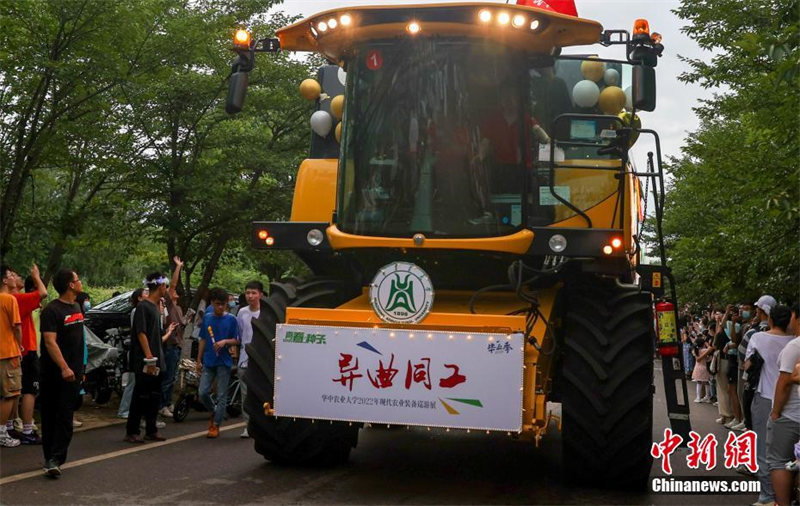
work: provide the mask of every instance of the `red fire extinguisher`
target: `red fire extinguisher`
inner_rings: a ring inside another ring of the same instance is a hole
[[[675,315],[675,306],[669,301],[661,300],[655,306],[658,334],[658,347],[659,351],[662,356],[674,356],[678,355],[678,336]]]

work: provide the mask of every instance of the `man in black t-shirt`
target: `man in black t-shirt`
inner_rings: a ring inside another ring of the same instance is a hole
[[[124,441],[131,443],[142,443],[146,440],[161,441],[167,439],[158,434],[156,423],[161,400],[161,387],[163,374],[166,370],[162,342],[168,338],[175,327],[170,327],[166,334],[162,330],[161,314],[158,309],[158,300],[167,294],[168,280],[163,274],[157,272],[148,275],[144,282],[149,291],[148,297],[141,300],[135,308],[131,332],[131,370],[136,375],[132,401],[126,426],[126,434]],[[146,424],[144,440],[140,436],[140,423],[143,416]]]
[[[83,375],[84,339],[83,315],[75,300],[83,288],[78,274],[71,269],[63,269],[54,274],[53,285],[59,294],[59,298],[49,303],[40,313],[40,328],[43,346],[40,362],[41,369],[39,398],[41,407],[42,445],[45,462],[44,471],[49,477],[57,477],[61,475],[60,467],[66,460],[67,452],[73,433],[73,415],[80,391],[80,379]]]

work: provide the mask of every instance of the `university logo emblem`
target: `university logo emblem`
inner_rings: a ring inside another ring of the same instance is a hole
[[[417,323],[423,320],[429,313],[433,303],[434,293],[431,281],[427,274],[419,267],[413,264],[405,262],[395,262],[382,267],[377,273],[370,286],[370,301],[375,312],[383,321],[391,323]]]

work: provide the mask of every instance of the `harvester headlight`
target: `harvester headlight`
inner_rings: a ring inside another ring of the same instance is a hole
[[[525,16],[521,14],[518,14],[513,17],[512,21],[512,25],[517,28],[519,28],[523,26],[526,22],[526,20]]]
[[[274,237],[267,237],[265,241],[265,244],[268,246],[272,246],[274,243],[275,242]]]
[[[605,245],[603,248],[603,253],[607,255],[611,255],[613,252],[613,248],[609,245]]]
[[[552,251],[556,253],[560,253],[564,251],[567,245],[567,240],[563,235],[559,234],[555,234],[549,239],[548,243]]]
[[[501,25],[507,25],[510,21],[510,15],[506,12],[502,12],[498,14],[498,23]]]
[[[539,28],[540,24],[539,20],[535,19],[531,21],[530,25],[529,25],[531,30],[536,30]]]
[[[350,26],[352,23],[352,17],[348,14],[343,14],[339,19],[340,24],[345,27]]]
[[[420,24],[416,21],[412,21],[407,25],[406,29],[409,34],[414,35],[420,32],[421,28]]]
[[[614,237],[611,241],[611,246],[615,249],[619,249],[622,245],[622,239],[618,237]]]
[[[267,230],[263,229],[262,229],[258,231],[258,238],[261,240],[266,240],[269,235]]]
[[[338,23],[336,19],[332,18],[328,20],[327,24],[330,29],[335,29],[338,25]]]
[[[319,32],[326,32],[328,29],[328,25],[323,21],[318,23],[317,28]]]
[[[320,245],[323,241],[324,236],[322,232],[318,229],[313,229],[308,232],[307,236],[307,240],[310,245],[315,247]]]
[[[487,9],[484,9],[479,12],[479,20],[484,23],[488,23],[492,19],[492,15],[491,11]]]

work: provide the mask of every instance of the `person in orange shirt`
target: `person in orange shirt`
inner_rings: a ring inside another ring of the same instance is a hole
[[[20,441],[10,436],[7,431],[6,426],[15,402],[21,391],[22,386],[21,357],[21,321],[17,301],[13,296],[0,292],[0,429],[0,446],[7,447],[19,447]]]
[[[35,401],[39,388],[39,358],[37,353],[38,345],[33,319],[33,312],[40,307],[41,301],[47,297],[47,290],[41,279],[38,266],[33,264],[30,271],[30,279],[33,285],[32,290],[21,291],[25,285],[21,277],[7,266],[2,268],[3,278],[0,288],[0,293],[10,293],[17,301],[21,318],[22,344],[22,358],[21,362],[22,378],[21,397],[17,399],[13,413],[19,409],[22,420],[22,432],[15,430],[12,418],[6,424],[8,432],[13,438],[20,440],[22,444],[41,444],[41,439],[34,429],[34,422],[33,418]]]

